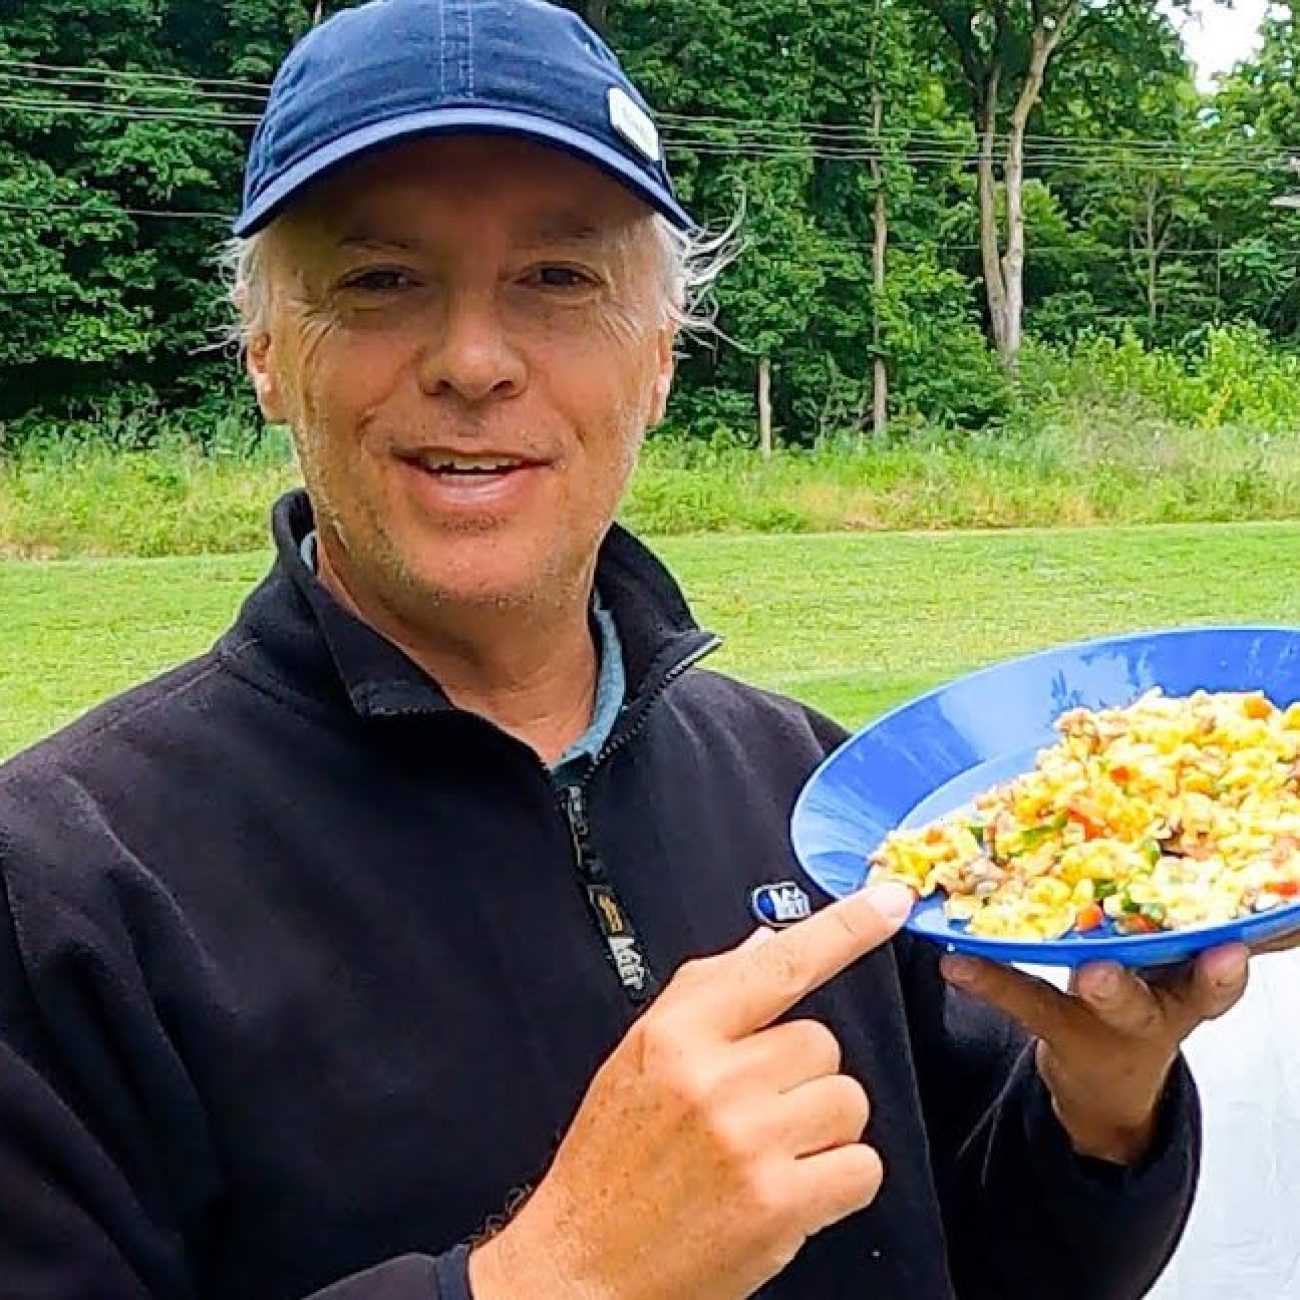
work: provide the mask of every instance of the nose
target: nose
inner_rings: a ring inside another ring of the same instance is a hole
[[[449,300],[421,359],[420,381],[423,391],[432,396],[454,396],[471,405],[492,399],[516,396],[523,390],[526,374],[525,360],[506,333],[496,304],[487,293],[461,293]]]

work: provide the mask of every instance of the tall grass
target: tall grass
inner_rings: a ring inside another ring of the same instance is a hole
[[[807,449],[783,450],[766,463],[736,435],[706,442],[677,435],[652,438],[625,505],[624,520],[641,531],[662,535],[709,531],[801,532],[1186,522],[1300,518],[1300,359],[1269,347],[1251,330],[1211,331],[1181,354],[1147,351],[1134,339],[1085,341],[1071,352],[1031,347],[1025,355],[1021,404],[1003,426],[974,433],[921,428],[865,447],[848,437]],[[0,459],[0,553],[23,555],[193,554],[240,551],[264,544],[268,504],[298,476],[282,435],[251,443],[247,432],[232,431],[201,452],[185,437],[164,438],[148,450],[122,451],[115,437],[76,437],[31,444]]]
[[[206,452],[177,438],[144,450],[124,451],[91,440],[72,443],[60,448],[29,448],[0,460],[0,554],[41,558],[99,555],[151,556],[237,552],[265,544],[270,502],[299,479],[285,440],[274,436],[244,454]]]
[[[1113,411],[1071,411],[995,433],[922,436],[905,444],[861,451],[839,447],[783,454],[765,466],[748,452],[652,454],[633,487],[626,511],[630,523],[654,534],[707,530],[796,531],[973,528],[1300,518],[1300,432],[1274,436],[1239,427],[1222,427],[1209,433],[1148,416],[1125,417]]]

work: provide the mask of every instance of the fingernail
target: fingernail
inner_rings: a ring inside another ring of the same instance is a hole
[[[916,897],[912,890],[903,884],[891,881],[868,887],[865,892],[875,910],[883,917],[891,921],[903,921],[909,916],[916,902]]]
[[[973,961],[965,957],[950,954],[943,957],[941,961],[941,970],[945,979],[957,986],[965,986],[973,982],[978,968]]]
[[[1119,972],[1111,968],[1105,968],[1096,971],[1092,978],[1090,992],[1095,998],[1106,1000],[1115,996],[1120,986]]]

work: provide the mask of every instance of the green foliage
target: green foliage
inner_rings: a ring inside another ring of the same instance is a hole
[[[900,254],[896,260],[899,270],[889,287],[883,307],[884,348],[895,369],[895,403],[903,413],[953,427],[975,427],[987,424],[1006,413],[1013,397],[1009,380],[986,345],[974,311],[968,284],[959,272],[941,267],[932,254]]]
[[[1257,326],[1208,327],[1177,352],[1148,349],[1131,329],[1119,338],[1094,337],[1081,340],[1072,350],[1044,347],[1029,349],[1024,375],[1028,391],[1043,394],[1043,406],[1062,393],[1071,408],[1095,403],[1103,409],[1126,408],[1185,427],[1193,440],[1200,432],[1232,427],[1254,430],[1266,441],[1272,434],[1294,439],[1300,429],[1300,355],[1279,351]],[[1042,405],[1028,416],[1031,421],[1042,412]]]
[[[674,171],[691,208],[710,225],[725,226],[744,204],[746,252],[717,291],[722,342],[686,349],[671,421],[675,431],[754,444],[757,365],[771,361],[778,443],[806,448],[857,437],[867,420],[877,329],[900,427],[992,428],[1013,413],[1017,397],[987,353],[974,183],[971,70],[945,21],[976,60],[1003,59],[1003,119],[1026,62],[1030,16],[1059,4],[986,6],[966,0],[572,0],[571,7],[597,19],[662,114]],[[347,6],[344,0],[48,0],[7,6],[0,34],[0,262],[0,450],[49,433],[76,441],[90,428],[135,445],[154,442],[162,411],[182,410],[197,442],[240,380],[221,340],[228,313],[213,258],[239,194],[241,168],[262,86],[315,17]],[[1255,326],[1259,347],[1300,337],[1300,215],[1269,206],[1293,182],[1281,162],[1300,137],[1296,16],[1280,9],[1266,22],[1263,49],[1207,99],[1197,93],[1166,12],[1148,0],[1107,0],[1078,9],[1032,121],[1026,185],[1028,334],[1049,346],[1124,335],[1196,353],[1207,326]],[[872,216],[878,191],[887,197],[890,243],[885,293],[872,290]],[[872,101],[881,93],[882,134],[873,135]],[[1087,341],[1078,365],[1101,364]],[[1246,396],[1226,402],[1254,419]],[[59,75],[35,64],[91,69]]]

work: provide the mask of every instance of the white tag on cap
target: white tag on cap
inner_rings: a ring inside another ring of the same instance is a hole
[[[652,162],[658,163],[662,156],[659,133],[652,119],[621,87],[611,87],[608,93],[610,122],[614,129],[640,153]]]

